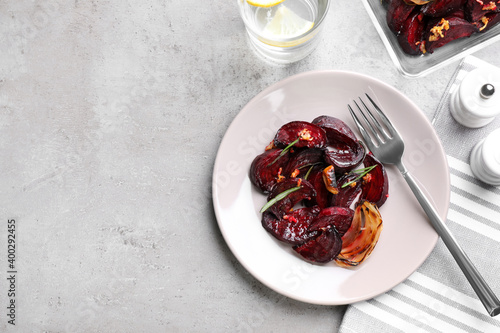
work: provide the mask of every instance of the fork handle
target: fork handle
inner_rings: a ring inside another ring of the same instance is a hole
[[[418,185],[415,180],[402,163],[397,166],[399,170],[417,199],[423,209],[427,215],[432,225],[440,236],[451,253],[489,314],[493,317],[500,313],[500,302],[494,293],[463,250],[458,243],[429,200],[425,195]]]

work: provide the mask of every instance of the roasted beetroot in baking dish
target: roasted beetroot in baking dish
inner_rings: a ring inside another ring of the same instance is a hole
[[[308,261],[323,263],[334,261],[342,267],[357,266],[369,256],[378,239],[370,233],[352,230],[359,227],[360,222],[356,219],[372,216],[386,201],[388,194],[388,179],[384,166],[370,153],[366,153],[363,145],[348,126],[340,119],[328,116],[319,116],[311,122],[295,121],[283,125],[277,132],[273,141],[262,154],[256,156],[250,167],[250,181],[262,193],[267,195],[267,204],[261,209],[262,217],[261,221],[263,228],[278,240],[293,246],[294,251]],[[369,252],[352,254],[353,243],[362,244],[372,248]],[[356,232],[360,234],[360,239],[352,239]],[[380,234],[382,221],[380,217],[378,229]],[[366,245],[370,240],[375,243]]]
[[[415,55],[421,54],[423,45],[422,42],[426,25],[423,14],[417,11],[409,17],[403,24],[400,32],[397,37],[398,41],[404,52],[408,54]]]
[[[447,17],[439,20],[431,20],[424,37],[426,41],[426,48],[427,52],[432,53],[437,48],[441,47],[446,44],[460,38],[468,37],[474,33],[480,31],[476,25],[458,17]]]
[[[465,4],[466,0],[434,0],[422,6],[421,12],[424,16],[437,18],[441,18],[447,16],[452,13],[463,8]]]
[[[436,49],[456,40],[468,37],[475,33],[487,31],[500,22],[496,15],[500,12],[500,0],[432,0],[428,1],[414,0],[386,0],[387,14],[386,19],[388,27],[396,36],[398,42],[405,53],[412,55],[419,55],[429,53],[433,53]]]
[[[388,0],[387,14],[386,18],[388,26],[394,33],[399,34],[404,24],[404,23],[416,7],[407,3],[403,0]]]
[[[478,27],[480,32],[485,32],[489,30],[492,27],[500,22],[500,11],[498,12],[489,13],[485,15],[476,23]]]

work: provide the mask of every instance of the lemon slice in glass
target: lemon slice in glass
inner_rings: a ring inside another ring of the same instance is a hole
[[[271,20],[265,27],[262,34],[267,40],[275,40],[291,38],[299,36],[310,30],[314,26],[314,22],[302,18],[287,7],[282,4],[277,10],[274,16]],[[286,43],[274,42],[271,44],[278,46],[292,46],[304,42],[304,40],[297,41],[291,43],[293,44]]]
[[[271,7],[279,4],[285,1],[286,0],[246,0],[248,4],[258,7]]]

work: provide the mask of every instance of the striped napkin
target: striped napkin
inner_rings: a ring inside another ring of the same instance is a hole
[[[423,265],[405,281],[388,292],[370,300],[356,303],[348,307],[340,327],[340,333],[391,332],[500,332],[500,315],[493,318],[489,316],[443,242],[439,240],[435,248]],[[469,154],[474,145],[496,128],[500,128],[500,117],[481,129],[469,129],[457,123],[450,114],[448,103],[451,93],[456,89],[467,73],[476,68],[490,65],[471,55],[463,60],[452,78],[440,103],[433,120],[433,124],[443,144],[448,160],[450,170],[451,194],[447,224],[458,241],[490,286],[500,299],[500,187],[489,186],[475,179],[469,165]]]

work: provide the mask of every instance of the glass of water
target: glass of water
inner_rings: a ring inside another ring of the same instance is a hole
[[[319,43],[321,28],[329,9],[330,0],[236,0],[251,43],[258,53],[277,63],[291,63],[303,59],[313,51]]]

